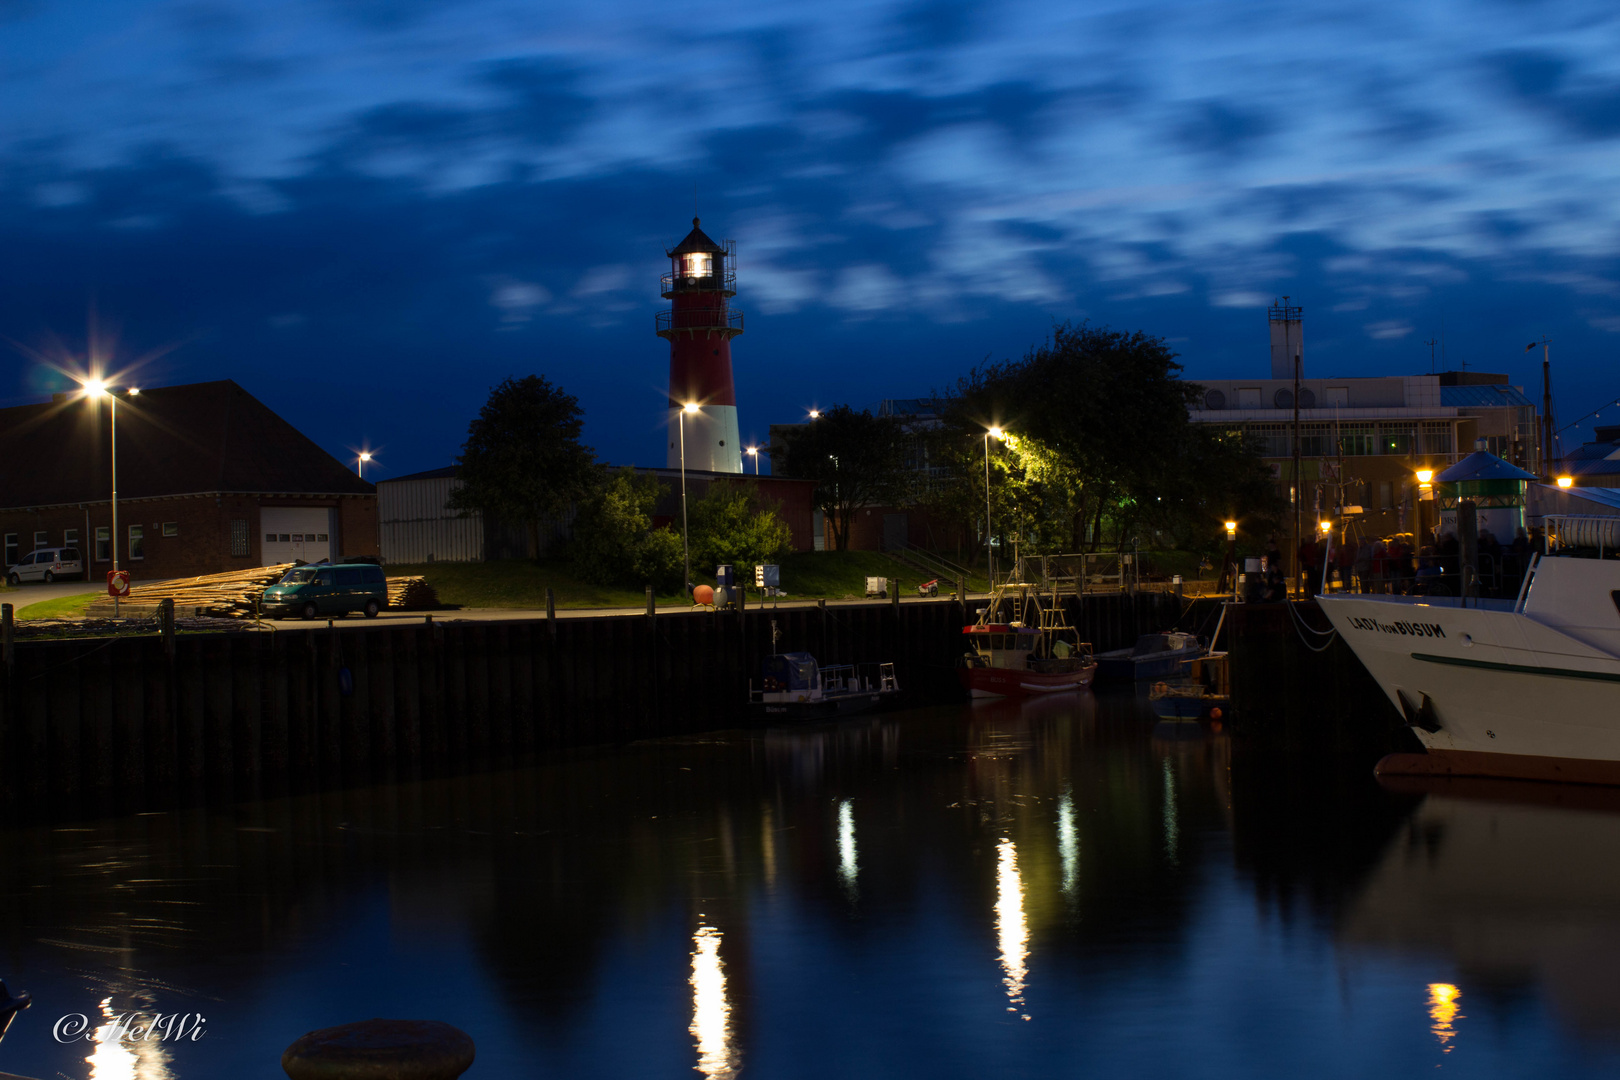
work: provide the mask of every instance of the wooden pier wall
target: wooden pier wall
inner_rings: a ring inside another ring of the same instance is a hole
[[[745,688],[771,646],[771,624],[778,626],[778,651],[811,651],[822,663],[894,661],[909,705],[962,699],[952,668],[962,649],[961,628],[976,605],[939,601],[521,621],[341,621],[338,625],[248,632],[15,643],[0,680],[0,803],[60,803],[90,792],[131,796],[180,789],[240,797],[456,771],[514,759],[547,749],[721,729],[745,722]],[[1099,651],[1131,643],[1139,633],[1168,628],[1187,612],[1182,600],[1168,593],[1070,598],[1070,618]]]

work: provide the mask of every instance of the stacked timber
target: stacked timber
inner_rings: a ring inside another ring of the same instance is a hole
[[[388,608],[399,610],[427,610],[439,608],[439,603],[435,588],[422,576],[387,578]]]
[[[251,618],[264,589],[279,581],[295,564],[290,563],[134,586],[119,605],[122,614],[145,613],[156,608],[164,599],[172,599],[177,615],[198,615],[232,618]],[[113,615],[114,601],[109,597],[94,601],[85,612],[88,618],[105,618]]]

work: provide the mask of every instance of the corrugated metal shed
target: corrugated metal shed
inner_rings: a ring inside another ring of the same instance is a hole
[[[463,518],[446,506],[457,482],[454,467],[378,482],[380,555],[385,563],[408,563],[481,561],[484,557],[484,526],[480,515],[473,513]]]

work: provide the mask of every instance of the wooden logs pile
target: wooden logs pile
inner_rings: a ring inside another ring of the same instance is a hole
[[[435,590],[424,577],[415,576],[411,577],[387,578],[388,598],[388,608],[398,610],[427,610],[439,608],[439,601]]]
[[[210,575],[132,586],[129,595],[118,605],[127,613],[152,609],[163,599],[173,599],[177,615],[189,616],[195,613],[217,617],[252,618],[256,603],[267,586],[277,583],[294,564],[289,563]],[[112,598],[104,597],[90,604],[85,614],[88,618],[111,617],[114,606]]]

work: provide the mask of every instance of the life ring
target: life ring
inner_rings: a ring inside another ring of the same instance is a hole
[[[1154,684],[1152,688],[1153,692],[1162,695],[1167,694],[1169,690],[1168,684],[1162,681]]]

